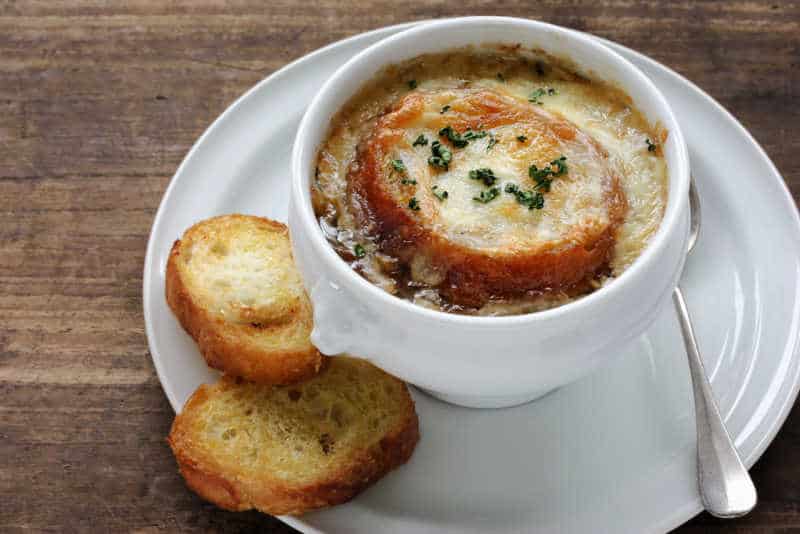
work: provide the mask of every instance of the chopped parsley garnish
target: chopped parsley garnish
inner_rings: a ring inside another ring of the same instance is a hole
[[[648,138],[646,140],[648,153],[649,152],[655,152],[657,148],[657,145],[654,143]]]
[[[555,177],[560,176],[567,173],[568,169],[566,162],[567,157],[562,155],[558,158],[550,162],[550,167],[555,166],[556,170],[550,173]]]
[[[496,198],[500,193],[500,189],[497,187],[492,187],[487,190],[481,191],[478,197],[473,197],[473,200],[479,202],[486,204]]]
[[[544,96],[553,96],[557,94],[557,90],[551,87],[552,88],[540,88],[532,93],[528,100],[533,103],[540,105],[544,103],[539,99]]]
[[[534,188],[534,189],[542,191],[549,192],[551,188],[552,180],[551,178],[539,178]]]
[[[447,112],[451,107],[450,105],[446,105],[440,109],[440,114],[443,114]]]
[[[495,184],[497,180],[497,178],[494,174],[492,169],[488,168],[481,168],[477,169],[469,170],[469,178],[475,180],[480,180],[487,186],[491,186]]]
[[[412,144],[412,146],[426,146],[428,143],[428,139],[422,134],[420,134]]]
[[[355,257],[359,259],[365,257],[366,253],[365,249],[364,248],[361,244],[356,244],[354,247],[353,252],[355,256]]]
[[[429,157],[428,162],[430,165],[440,167],[447,170],[452,157],[452,152],[438,141],[434,141],[431,145],[432,152],[432,156]]]
[[[392,160],[392,165],[394,169],[399,172],[404,173],[407,171],[403,161],[401,159]],[[401,179],[401,185],[414,185],[418,184],[416,180],[406,176]]]
[[[418,211],[420,210],[420,206],[418,201],[415,197],[411,197],[411,198],[408,203],[408,207],[412,210],[414,211]]]
[[[497,144],[498,140],[494,135],[490,134],[490,138],[487,147],[487,151],[491,150],[491,149]]]
[[[516,137],[517,141],[523,143],[527,141],[527,137],[524,135],[520,135]]]
[[[439,136],[446,136],[450,140],[454,147],[459,148],[467,146],[468,140],[464,139],[462,135],[457,133],[451,126],[447,126],[439,130]]]
[[[484,131],[476,131],[468,130],[461,136],[467,140],[472,140],[484,137],[487,135],[491,135]]]
[[[468,145],[469,141],[484,137],[489,134],[484,131],[476,131],[468,130],[461,134],[457,133],[452,127],[448,125],[439,131],[439,136],[446,136],[449,141],[457,148],[462,148]]]
[[[408,87],[412,90],[417,88],[418,84],[417,80],[413,79],[407,82]]]
[[[534,164],[529,167],[529,176],[537,182],[535,189],[549,192],[552,182],[552,178],[566,174],[568,170],[565,156],[562,156],[552,161],[545,167],[540,169]]]
[[[437,185],[432,186],[432,191],[433,195],[441,201],[443,201],[448,198],[449,194],[448,191],[444,190],[439,190]]]
[[[537,165],[533,164],[529,166],[529,176],[533,179],[538,182],[542,179],[550,175],[552,171],[549,168],[549,166],[542,169],[538,169]]]
[[[534,209],[542,209],[544,205],[544,197],[541,192],[529,191],[523,191],[515,183],[508,183],[505,187],[505,192],[515,195],[517,202],[531,210]]]
[[[545,95],[545,90],[541,88],[539,88],[531,94],[532,95],[528,98],[529,102],[531,102],[537,104],[542,105],[543,103],[539,98]]]

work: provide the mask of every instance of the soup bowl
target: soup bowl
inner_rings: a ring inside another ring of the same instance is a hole
[[[688,225],[689,162],[684,138],[668,103],[652,82],[628,61],[585,34],[541,22],[503,17],[469,17],[425,23],[394,35],[363,50],[338,69],[320,89],[300,123],[293,150],[289,225],[295,259],[315,309],[312,342],[326,355],[349,353],[369,360],[381,368],[447,402],[472,407],[505,407],[527,402],[594,371],[647,329],[669,297],[679,278],[685,260]],[[388,66],[422,55],[471,46],[499,45],[520,45],[569,62],[570,67],[590,79],[605,82],[623,90],[650,124],[657,124],[668,133],[662,148],[667,167],[668,189],[666,206],[660,226],[638,258],[614,280],[586,296],[552,309],[521,315],[497,316],[469,316],[429,309],[387,293],[358,274],[335,251],[322,232],[313,208],[310,191],[319,148],[325,141],[333,117],[364,84]]]

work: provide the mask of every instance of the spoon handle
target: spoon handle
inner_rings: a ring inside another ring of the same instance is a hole
[[[703,504],[711,515],[723,518],[731,518],[745,515],[753,509],[757,501],[756,490],[747,470],[743,464],[727,431],[713,396],[713,392],[703,365],[684,298],[679,287],[675,287],[673,298],[679,319],[688,358],[693,387],[696,418],[697,442],[698,484]]]

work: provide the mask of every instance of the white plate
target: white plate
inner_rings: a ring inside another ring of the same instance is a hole
[[[644,337],[599,372],[531,404],[507,410],[485,411],[456,408],[415,392],[423,436],[411,461],[344,506],[283,520],[303,531],[354,532],[667,532],[702,510],[695,483],[695,431],[688,370],[673,310],[667,309]],[[703,201],[703,227],[698,247],[689,259],[683,285],[719,405],[746,464],[752,465],[773,439],[797,395],[800,366],[797,347],[800,316],[800,226],[795,205],[774,165],[743,127],[704,92],[669,69],[627,48],[608,43],[647,73],[670,100],[687,139],[695,178]],[[343,62],[364,47],[407,26],[392,26],[335,43],[286,66],[247,92],[208,129],[187,155],[164,195],[151,232],[144,270],[144,314],[151,353],[166,396],[177,411],[200,383],[215,380],[189,337],[180,329],[164,300],[164,269],[171,244],[191,223],[220,213],[245,212],[285,220],[287,209],[290,149],[297,123],[316,89]]]

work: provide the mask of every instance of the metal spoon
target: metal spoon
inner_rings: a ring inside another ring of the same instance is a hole
[[[711,387],[701,359],[688,312],[680,287],[676,286],[672,297],[677,311],[687,353],[692,380],[696,418],[697,442],[698,485],[703,504],[709,513],[719,518],[731,518],[743,516],[753,509],[757,501],[756,489],[726,429],[713,395]],[[692,179],[690,191],[691,225],[688,246],[689,253],[694,247],[698,237],[701,218],[699,198]]]

